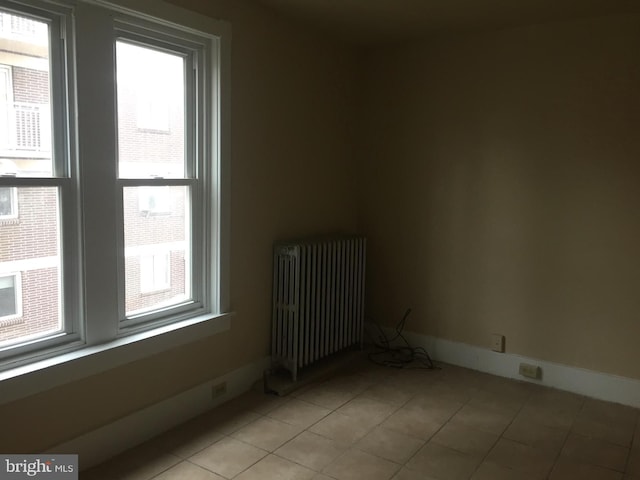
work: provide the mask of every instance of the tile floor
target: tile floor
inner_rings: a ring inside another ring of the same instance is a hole
[[[269,479],[357,480],[537,480],[640,480],[640,428],[637,409],[586,398],[581,396],[446,365],[439,370],[398,370],[375,366],[363,360],[338,376],[309,386],[286,397],[277,397],[253,391],[80,475],[83,480],[173,480]]]

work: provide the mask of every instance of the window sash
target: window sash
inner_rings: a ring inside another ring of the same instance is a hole
[[[51,124],[51,177],[30,177],[8,176],[0,177],[0,187],[7,187],[16,192],[14,217],[18,219],[17,189],[21,187],[56,187],[58,194],[58,223],[60,231],[59,250],[61,257],[59,272],[61,295],[60,301],[62,330],[52,335],[41,334],[25,336],[21,342],[11,343],[0,348],[0,369],[7,368],[73,345],[80,345],[82,298],[78,293],[80,286],[80,262],[76,259],[79,248],[79,221],[80,211],[78,205],[79,185],[77,175],[77,163],[72,108],[74,96],[70,81],[74,76],[74,65],[69,35],[72,35],[72,7],[35,0],[26,5],[9,1],[3,4],[3,12],[48,24],[49,28],[49,97],[51,112],[46,114]]]
[[[211,288],[211,274],[202,267],[203,259],[210,254],[212,233],[209,224],[202,215],[201,201],[206,184],[211,183],[204,173],[204,148],[200,145],[207,136],[204,129],[205,117],[209,109],[204,106],[197,108],[196,99],[204,96],[206,76],[200,70],[199,65],[206,65],[205,58],[206,52],[204,47],[184,38],[184,32],[157,28],[144,23],[132,27],[132,22],[119,17],[116,21],[116,40],[182,56],[185,61],[184,111],[185,115],[184,138],[184,178],[119,178],[116,182],[119,194],[118,200],[122,202],[125,187],[164,186],[183,185],[188,187],[190,208],[190,228],[189,245],[190,259],[189,278],[185,279],[191,290],[191,299],[162,308],[132,315],[126,315],[126,280],[124,234],[122,229],[118,236],[119,241],[119,304],[120,332],[127,332],[144,329],[170,322],[192,312],[211,311],[210,295],[206,292]],[[121,202],[118,209],[118,227],[124,229],[124,206]]]

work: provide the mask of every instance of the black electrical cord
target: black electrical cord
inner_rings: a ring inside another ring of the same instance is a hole
[[[375,323],[380,333],[379,339],[381,343],[373,343],[376,350],[368,355],[370,361],[382,366],[396,368],[433,369],[437,368],[426,350],[422,347],[412,347],[402,334],[407,320],[411,312],[410,307],[395,327],[395,336],[389,340],[379,324]],[[392,343],[401,338],[405,345],[392,346]]]

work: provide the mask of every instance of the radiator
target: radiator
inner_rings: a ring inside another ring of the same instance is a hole
[[[357,236],[330,239],[281,243],[274,246],[273,308],[272,319],[272,359],[274,368],[287,369],[296,382],[299,370],[319,360],[352,346],[362,347],[364,308],[366,238]]]

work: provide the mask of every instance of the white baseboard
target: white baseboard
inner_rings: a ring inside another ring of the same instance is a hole
[[[434,360],[480,371],[495,375],[529,382],[576,393],[598,399],[640,408],[640,380],[574,367],[510,353],[499,353],[475,346],[420,334],[405,332],[403,334],[413,347],[424,347]],[[519,363],[534,364],[542,368],[542,379],[534,380],[519,375]],[[385,332],[391,339],[395,331],[384,328]]]
[[[126,450],[142,443],[249,390],[256,381],[262,378],[264,371],[270,367],[270,357],[266,357],[256,362],[248,365],[136,412],[109,424],[50,449],[51,453],[79,454],[80,469],[84,470],[100,463]],[[212,400],[212,386],[226,381],[226,393]]]

